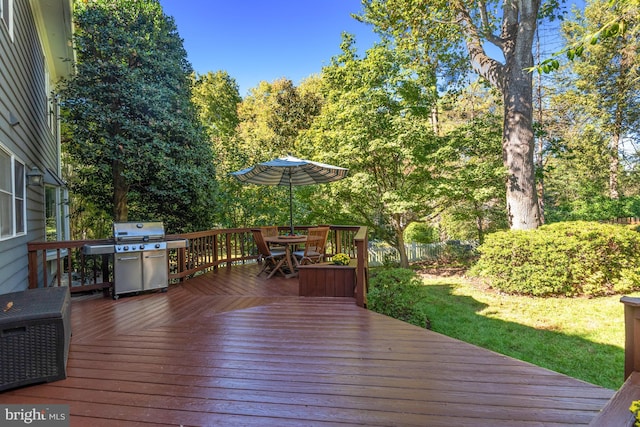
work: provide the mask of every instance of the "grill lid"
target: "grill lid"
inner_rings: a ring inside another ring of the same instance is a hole
[[[148,222],[113,222],[113,232],[116,243],[123,242],[144,242],[161,240],[165,238],[164,226],[162,222],[156,221],[152,221]]]

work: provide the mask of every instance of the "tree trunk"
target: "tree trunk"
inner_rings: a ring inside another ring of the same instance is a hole
[[[482,208],[479,204],[474,202],[474,210],[476,213],[475,217],[476,221],[476,226],[478,241],[481,245],[484,241],[484,229],[483,225],[484,221],[484,216],[482,212]]]
[[[614,131],[611,138],[610,149],[609,172],[609,184],[610,198],[614,200],[619,200],[618,179],[619,160],[620,138],[621,140],[623,114],[620,106],[618,103],[615,114],[615,122],[613,127]]]
[[[510,228],[516,230],[537,228],[540,224],[540,216],[535,181],[534,153],[535,143],[532,122],[533,109],[532,98],[532,76],[529,70],[533,64],[532,48],[537,22],[537,15],[540,3],[538,0],[504,0],[502,32],[499,40],[494,37],[494,41],[499,44],[505,59],[504,64],[487,56],[482,41],[478,36],[480,30],[474,26],[471,16],[464,7],[466,3],[458,2],[458,7],[468,35],[467,44],[473,68],[502,93],[504,102],[503,145],[503,161],[507,171],[506,196],[507,212]]]
[[[610,198],[614,200],[619,200],[618,181],[619,157],[618,155],[620,136],[619,134],[614,134],[611,139],[610,156],[610,167],[609,180]]]
[[[534,150],[534,136],[532,124],[532,85],[531,74],[523,69],[531,65],[531,59],[525,63],[514,58],[514,63],[508,76],[503,96],[504,104],[503,149],[503,161],[508,173],[507,177],[506,196],[508,218],[511,229],[520,230],[537,228],[540,224],[540,218],[535,181]]]
[[[542,137],[538,137],[537,154],[537,158],[536,167],[539,171],[537,182],[537,187],[538,209],[540,217],[540,224],[545,224],[544,186],[544,175],[543,170],[544,166],[543,147],[544,141]]]
[[[540,223],[545,224],[544,187],[544,141],[543,132],[540,133],[537,138],[536,153],[536,167],[538,171],[537,178],[537,188],[538,206],[540,217]],[[540,127],[543,127],[543,110],[542,87],[542,76],[539,72],[536,87],[537,109],[537,120]],[[536,62],[540,63],[540,43],[539,32],[536,30]]]
[[[431,114],[430,118],[433,132],[433,134],[439,136],[440,134],[439,115],[438,106],[435,102],[431,109]]]
[[[112,168],[113,177],[114,199],[113,198],[114,206],[113,210],[114,221],[119,222],[124,222],[128,220],[128,196],[129,186],[122,174],[123,170],[122,163],[115,159]]]
[[[409,263],[405,245],[404,236],[403,237],[404,230],[400,229],[396,229],[396,235],[397,249],[399,253],[400,261],[400,268],[409,268]]]
[[[519,20],[516,25],[514,18],[510,34],[514,39],[514,43],[505,43],[503,50],[505,57],[504,79],[502,91],[504,103],[503,147],[503,161],[508,173],[507,177],[506,192],[507,212],[510,228],[516,230],[535,229],[541,224],[535,179],[535,168],[534,159],[535,141],[533,129],[533,112],[532,73],[526,70],[533,66],[532,50],[537,21],[538,2],[519,1],[512,3],[518,4]]]

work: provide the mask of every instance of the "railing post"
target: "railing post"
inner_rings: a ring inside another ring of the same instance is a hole
[[[218,239],[219,235],[215,233],[212,237],[213,243],[213,256],[214,270],[218,270]]]
[[[229,267],[232,265],[231,261],[232,257],[232,253],[231,251],[232,247],[231,240],[231,234],[226,233],[225,236],[226,253],[227,267]]]
[[[640,371],[640,298],[636,298],[624,296],[620,301],[624,304],[625,328],[625,360],[624,377],[625,381],[634,371]]]
[[[48,287],[48,278],[47,257],[47,249],[43,249],[40,251],[42,255],[42,264],[43,282],[43,287]]]
[[[38,278],[38,270],[37,265],[38,267],[37,256],[37,249],[33,251],[30,247],[28,250],[28,288],[33,289],[37,288]]]
[[[354,237],[354,241],[356,248],[357,267],[356,274],[356,304],[361,307],[366,307],[367,301],[366,299],[368,275],[368,252],[367,227],[360,227],[360,229]]]
[[[187,270],[186,269],[186,248],[179,248],[177,252],[177,271],[180,275],[179,281],[182,282],[184,281],[184,277],[180,274]]]

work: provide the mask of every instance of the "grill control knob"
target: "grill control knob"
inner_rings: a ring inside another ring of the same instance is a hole
[[[139,247],[140,250],[144,250],[145,247],[142,243]]]
[[[160,243],[156,243],[155,246],[156,249],[159,249],[161,247]]]
[[[123,250],[127,251],[128,249],[129,251],[129,246],[125,245],[123,248]]]

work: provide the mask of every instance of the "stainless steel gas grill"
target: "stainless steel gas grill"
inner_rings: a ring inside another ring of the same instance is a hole
[[[168,288],[168,271],[167,250],[188,246],[188,241],[184,239],[166,241],[164,227],[162,222],[115,222],[113,226],[114,244],[85,245],[84,253],[88,255],[105,254],[114,253],[113,299],[117,299],[121,294],[132,293],[156,289],[160,289],[164,291]]]

